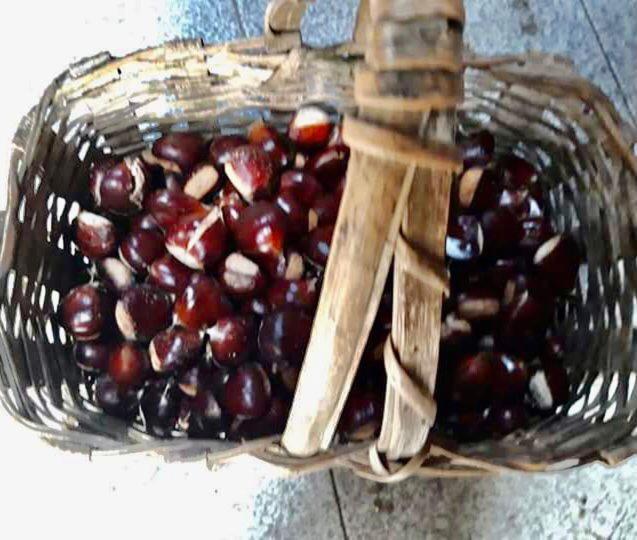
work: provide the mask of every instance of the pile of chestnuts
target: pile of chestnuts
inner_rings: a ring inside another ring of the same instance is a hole
[[[534,165],[513,152],[495,157],[493,134],[481,130],[462,141],[464,170],[454,183],[446,244],[446,251],[451,280],[451,296],[444,302],[436,395],[439,407],[438,426],[452,433],[457,440],[474,441],[489,437],[497,438],[527,426],[532,419],[550,414],[570,397],[569,379],[564,364],[564,342],[555,329],[556,308],[567,299],[574,289],[580,264],[580,251],[574,238],[567,234],[558,234],[553,228],[547,214],[547,200]]]

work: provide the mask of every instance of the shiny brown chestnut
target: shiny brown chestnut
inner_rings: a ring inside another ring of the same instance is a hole
[[[458,182],[458,201],[461,208],[471,212],[483,212],[491,208],[495,207],[498,201],[498,187],[493,173],[490,169],[486,169],[482,167],[473,167],[468,169],[463,173]]]
[[[221,185],[221,177],[213,165],[206,163],[200,163],[194,167],[185,180],[183,184],[183,192],[187,195],[192,197],[198,200],[202,199],[211,193]]]
[[[482,228],[477,218],[471,215],[459,215],[455,216],[451,216],[448,227],[445,248],[447,257],[453,260],[462,261],[471,261],[477,259],[483,251],[484,237]]]
[[[277,280],[267,289],[267,299],[271,309],[275,310],[283,308],[287,306],[295,307],[313,312],[318,302],[319,291],[316,278],[310,278],[308,279],[282,280]]]
[[[248,255],[263,255],[276,257],[283,252],[287,234],[285,214],[274,203],[260,201],[245,209],[241,214],[235,226],[234,232],[237,243],[241,251]]]
[[[310,214],[310,230],[314,228],[315,225],[321,226],[326,225],[333,225],[337,219],[340,206],[340,197],[335,193],[329,193],[318,197],[311,209],[316,216],[315,221]]]
[[[269,276],[275,279],[299,279],[304,275],[305,267],[303,256],[294,250],[290,249],[275,258],[266,257],[260,261]]]
[[[125,291],[116,305],[115,316],[119,330],[126,339],[134,341],[149,341],[160,331],[170,326],[172,313],[172,302],[167,293],[151,285],[146,284],[134,286]]]
[[[532,256],[536,253],[539,247],[553,236],[554,232],[548,220],[541,218],[527,218],[520,221],[522,232],[521,239],[519,245],[520,250],[525,254]]]
[[[311,174],[325,187],[329,190],[333,189],[340,181],[346,172],[349,159],[350,151],[346,145],[341,144],[328,147],[323,150],[316,153],[313,157],[309,159],[305,165],[305,170]]]
[[[174,171],[185,175],[190,172],[196,164],[202,160],[205,151],[204,144],[202,137],[195,133],[170,133],[155,141],[152,147],[152,154],[156,157],[168,162],[171,162],[178,167]]]
[[[554,335],[548,335],[545,341],[542,358],[545,361],[549,363],[560,363],[564,360],[566,352],[566,345],[562,336]]]
[[[115,214],[130,215],[138,212],[142,207],[145,195],[149,187],[149,178],[150,174],[144,162],[139,157],[127,157],[110,168],[102,174],[93,174],[90,179],[89,188],[96,206]]]
[[[232,415],[239,418],[257,418],[266,414],[270,406],[271,396],[271,385],[266,373],[260,365],[255,363],[248,363],[239,367],[230,376],[225,384],[223,404],[228,412]]]
[[[285,428],[291,405],[288,400],[276,395],[273,395],[267,412],[262,417],[251,419],[246,419],[239,423],[235,438],[244,439],[252,439],[260,437],[265,437],[282,433]]]
[[[247,132],[249,143],[259,147],[269,154],[275,167],[281,169],[286,167],[291,163],[292,159],[285,145],[283,140],[277,130],[272,126],[260,120],[250,125]]]
[[[288,127],[288,137],[300,150],[307,152],[312,152],[327,146],[331,136],[333,127],[329,114],[322,109],[316,106],[309,105],[299,108],[292,118]]]
[[[231,232],[235,233],[235,227],[240,215],[247,205],[238,192],[234,188],[229,182],[222,190],[215,199],[215,205],[221,209],[224,222],[226,226]]]
[[[447,315],[441,325],[440,344],[440,349],[441,355],[448,356],[456,356],[461,353],[466,352],[474,340],[473,332],[470,322],[464,319],[460,318],[457,314],[452,312]]]
[[[338,431],[350,441],[361,441],[371,439],[379,429],[382,421],[383,405],[383,396],[375,392],[371,391],[359,390],[354,388],[350,393],[344,406],[339,422]]]
[[[245,200],[249,202],[267,197],[273,192],[275,178],[275,168],[271,156],[260,147],[252,145],[245,145],[232,150],[227,161],[224,166],[225,173],[232,184]]]
[[[142,230],[129,233],[120,244],[119,253],[120,260],[125,264],[134,272],[141,275],[145,275],[148,271],[150,265],[156,260],[165,254],[164,240],[162,236],[156,232]]]
[[[487,418],[487,424],[493,436],[498,437],[503,437],[519,429],[526,427],[528,423],[528,417],[525,408],[520,402],[516,404],[500,404],[492,406],[489,410]]]
[[[304,243],[304,252],[307,257],[318,266],[324,267],[327,263],[329,255],[332,238],[334,230],[334,226],[322,226],[314,229],[306,236]]]
[[[234,252],[227,256],[225,260],[221,263],[218,274],[220,282],[226,291],[233,296],[241,298],[257,295],[265,288],[266,280],[258,265],[250,259],[238,252]]]
[[[186,398],[187,414],[187,418],[180,419],[180,425],[186,429],[190,438],[199,439],[204,439],[219,438],[227,430],[227,419],[223,412],[215,395],[211,389],[206,388],[201,390],[193,399]]]
[[[494,353],[493,358],[492,381],[492,394],[496,400],[507,402],[513,400],[519,400],[523,396],[529,380],[529,375],[527,367],[523,360],[514,356],[502,353]]]
[[[185,370],[178,378],[178,385],[181,391],[187,396],[194,397],[200,392],[208,388],[212,388],[215,374],[209,368],[199,364]]]
[[[290,238],[296,238],[300,237],[316,226],[318,218],[311,219],[309,210],[303,205],[290,193],[283,192],[278,195],[275,200],[276,205],[283,211],[286,217],[286,228],[289,234]]]
[[[513,189],[520,189],[525,188],[537,181],[537,172],[534,166],[523,158],[514,154],[509,154],[498,159],[497,167],[502,180],[502,183],[505,187]]]
[[[75,343],[73,349],[73,353],[76,364],[84,371],[93,372],[103,372],[108,369],[109,359],[112,348],[112,344],[106,342],[96,341],[83,341]]]
[[[465,290],[459,293],[457,299],[457,312],[460,317],[469,321],[492,319],[496,317],[500,311],[500,301],[496,293],[488,288],[477,285],[469,287]]]
[[[103,374],[97,380],[95,386],[95,398],[96,404],[104,410],[107,414],[130,421],[136,417],[138,410],[138,401],[137,392],[129,388],[123,388],[118,385],[109,374]]]
[[[199,212],[182,216],[168,231],[166,237],[166,248],[171,255],[185,265],[195,270],[210,269],[218,262],[225,252],[228,244],[228,233],[222,218],[221,210],[216,206],[208,211]]]
[[[137,215],[133,217],[130,223],[130,232],[145,231],[156,232],[154,233],[163,234],[163,231],[159,224],[153,216],[149,213],[143,213]]]
[[[457,363],[452,377],[451,388],[451,396],[453,401],[461,404],[473,406],[486,402],[490,398],[494,364],[492,355],[488,353],[477,353],[479,354],[465,356]]]
[[[208,153],[210,161],[220,170],[223,170],[223,167],[228,160],[232,150],[241,146],[247,145],[249,142],[244,136],[238,135],[226,135],[215,138],[210,145]]]
[[[219,283],[213,278],[199,273],[195,273],[181,295],[177,300],[174,307],[174,315],[177,323],[192,330],[202,330],[214,324],[221,318],[231,316],[233,312],[232,305],[225,295]]]
[[[181,400],[182,398],[176,383],[171,379],[166,380],[162,379],[158,379],[148,383],[143,390],[140,400],[140,410],[146,431],[151,435],[161,438],[166,438],[170,437],[172,431],[175,429],[180,410]]]
[[[490,256],[505,256],[510,253],[515,251],[519,244],[522,234],[521,227],[513,212],[506,208],[498,208],[493,210],[488,210],[481,215],[480,223],[484,237],[484,253]]]
[[[97,339],[106,328],[111,320],[113,312],[113,303],[106,293],[93,284],[86,284],[74,288],[66,295],[61,304],[61,318],[64,326],[77,340],[84,341]]]
[[[98,262],[96,266],[99,277],[107,289],[117,294],[121,294],[130,287],[135,284],[135,278],[133,273],[128,266],[123,263],[120,259],[112,257],[108,257]]]
[[[543,334],[550,321],[553,304],[551,298],[537,298],[528,291],[525,292],[517,296],[503,310],[500,329],[500,338],[503,344],[511,351],[523,357],[527,357],[537,354],[541,349],[541,343]]]
[[[108,372],[114,381],[122,388],[134,388],[139,386],[148,378],[151,373],[150,361],[146,350],[132,343],[126,342],[118,345],[113,348],[109,357]]]
[[[464,167],[468,168],[479,165],[484,166],[488,164],[493,158],[495,147],[495,138],[488,130],[481,130],[471,134],[460,143],[460,148],[464,163]]]
[[[180,296],[188,284],[194,271],[180,262],[169,254],[165,254],[164,256],[157,259],[152,263],[149,269],[149,282],[167,292]]]
[[[251,318],[244,316],[233,316],[223,318],[218,320],[215,325],[206,330],[206,334],[208,338],[208,344],[214,360],[217,365],[224,367],[234,367],[240,365],[248,359],[256,348],[256,329]]]
[[[574,288],[580,264],[580,259],[579,250],[575,241],[572,236],[564,234],[554,236],[542,244],[536,252],[533,258],[533,262],[539,273],[549,284],[554,292],[559,295],[568,293]]]
[[[542,411],[550,411],[567,402],[570,394],[570,385],[568,375],[566,370],[562,365],[555,363],[543,362],[542,367],[533,374],[529,382],[529,390],[535,407]]]
[[[149,353],[151,364],[154,371],[158,373],[170,373],[191,367],[202,357],[203,341],[198,331],[190,330],[178,327],[172,327],[158,333],[150,342]]]
[[[112,221],[100,215],[85,211],[81,211],[78,215],[75,222],[75,239],[82,253],[86,256],[92,259],[100,259],[106,257],[114,252],[117,246],[117,241],[118,237],[117,230]]]
[[[276,373],[283,365],[291,365],[300,366],[309,341],[313,319],[301,310],[292,308],[287,308],[269,313],[263,318],[258,336],[258,346],[261,359],[272,373]]]
[[[157,190],[149,194],[144,203],[145,210],[152,215],[163,231],[166,231],[179,220],[182,216],[199,212],[203,212],[206,208],[200,201],[180,191],[174,191],[164,189]]]
[[[307,207],[311,207],[323,193],[323,188],[313,175],[306,171],[300,170],[293,170],[282,173],[280,181],[280,193],[291,193],[299,202]]]

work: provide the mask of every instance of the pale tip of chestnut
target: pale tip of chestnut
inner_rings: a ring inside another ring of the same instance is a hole
[[[115,312],[115,317],[118,328],[124,337],[128,340],[135,341],[137,337],[135,322],[121,300],[119,300],[116,305]]]
[[[124,161],[130,172],[134,183],[133,190],[130,195],[130,202],[140,209],[143,207],[143,203],[145,192],[145,187],[147,179],[147,175],[143,160],[138,158],[125,157]]]
[[[98,271],[107,287],[119,293],[124,291],[135,283],[134,275],[130,267],[119,259],[112,257],[101,260],[98,264]]]
[[[85,226],[92,229],[109,229],[114,227],[113,223],[107,218],[101,215],[84,210],[79,213],[77,217],[77,221],[78,225]]]
[[[303,276],[304,270],[304,264],[303,257],[298,253],[294,252],[289,255],[287,264],[284,276],[284,279],[289,280],[295,280],[299,279]]]
[[[471,205],[478,186],[482,177],[484,172],[484,168],[476,166],[466,170],[460,179],[458,195],[460,204],[463,208],[469,208]]]
[[[219,181],[219,175],[215,167],[209,164],[203,164],[195,168],[187,179],[183,188],[184,193],[194,198],[199,200],[211,192],[217,185]]]
[[[226,259],[225,264],[224,281],[228,283],[232,288],[238,290],[246,288],[250,286],[260,273],[260,269],[258,265],[240,253],[236,252],[229,255]]]
[[[558,246],[562,239],[562,235],[556,235],[551,238],[542,244],[538,249],[535,254],[533,258],[533,263],[536,265],[540,265],[547,256],[552,253],[554,249]]]
[[[484,318],[492,317],[498,314],[500,310],[500,303],[497,299],[491,298],[473,298],[471,299],[466,299],[458,303],[458,314],[465,318],[470,320]]]
[[[188,249],[178,245],[167,242],[166,245],[166,249],[172,257],[173,257],[178,261],[189,268],[200,271],[204,269],[203,261],[193,255]]]
[[[466,320],[458,318],[454,313],[449,313],[441,326],[441,340],[446,340],[458,333],[466,335],[470,335],[472,332],[471,324]]]
[[[299,153],[297,153],[295,157],[294,166],[294,168],[298,169],[302,169],[306,166],[307,159],[303,154]]]
[[[310,209],[308,212],[308,232],[310,232],[317,227],[319,222],[319,218],[318,214],[314,209]]]
[[[331,123],[329,115],[324,110],[319,107],[311,105],[302,107],[298,110],[291,122],[290,127],[294,129],[300,129],[313,126],[324,125],[328,125]]]
[[[182,174],[181,168],[175,163],[171,161],[160,158],[154,155],[150,149],[145,149],[141,154],[142,160],[147,164],[151,166],[158,166],[165,170],[164,171],[173,173]]]
[[[171,242],[170,233],[166,244],[166,249],[173,257],[186,266],[195,270],[203,270],[205,265],[205,261],[199,257],[196,257],[193,249],[206,233],[217,221],[222,220],[222,211],[215,205],[200,222],[195,230],[190,237],[186,246]]]

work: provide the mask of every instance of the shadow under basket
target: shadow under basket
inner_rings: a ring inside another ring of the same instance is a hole
[[[334,446],[329,451],[307,460],[286,456],[275,437],[239,445],[221,441],[155,440],[141,430],[104,415],[88,401],[87,391],[72,358],[70,339],[55,317],[59,300],[70,288],[88,280],[88,266],[71,239],[69,225],[81,207],[87,206],[89,164],[105,154],[121,156],[142,150],[162,134],[174,130],[197,131],[207,136],[241,131],[258,117],[282,126],[294,110],[304,103],[322,103],[342,113],[354,110],[353,70],[360,56],[351,49],[320,50],[298,49],[278,54],[267,53],[261,40],[209,47],[197,41],[172,43],[118,58],[103,54],[81,61],[59,76],[46,90],[39,104],[23,119],[14,138],[8,184],[8,208],[3,221],[0,266],[0,400],[9,413],[53,445],[73,451],[123,453],[157,451],[172,461],[206,455],[212,461],[247,452],[296,472],[331,466],[346,466],[375,479],[368,452],[371,442]],[[534,471],[567,468],[598,460],[614,465],[637,451],[637,347],[634,340],[637,317],[637,223],[637,160],[633,152],[637,136],[621,119],[600,91],[576,75],[564,60],[541,55],[486,59],[466,58],[465,101],[458,114],[461,129],[487,128],[495,134],[501,150],[515,150],[537,165],[548,193],[555,229],[573,233],[585,254],[574,295],[560,307],[556,322],[567,337],[567,362],[573,395],[554,415],[503,439],[465,445],[433,438],[423,452],[408,463],[388,466],[402,475],[459,476],[511,470]]]

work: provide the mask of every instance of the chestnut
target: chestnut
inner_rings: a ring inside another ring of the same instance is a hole
[[[451,216],[448,228],[445,247],[447,257],[453,260],[462,261],[469,261],[477,259],[482,254],[484,239],[482,228],[476,217],[469,215],[458,215],[456,216]]]
[[[541,343],[543,332],[548,325],[552,314],[552,302],[545,298],[540,299],[532,295],[528,290],[513,299],[503,310],[500,331],[500,339],[511,351],[523,356],[535,355],[541,348]]]
[[[500,404],[490,407],[487,418],[487,424],[490,429],[493,436],[498,437],[503,437],[517,430],[525,427],[528,423],[528,417],[525,408],[522,404]]]
[[[459,360],[452,375],[451,388],[451,397],[453,401],[466,405],[473,406],[486,402],[491,394],[491,389],[494,363],[491,354],[487,353],[480,353],[466,356]]]
[[[240,253],[236,252],[230,254],[221,264],[219,270],[219,279],[225,290],[230,294],[236,297],[244,298],[258,294],[265,288],[266,280],[258,265],[254,262]]]
[[[519,358],[503,353],[494,353],[493,358],[492,381],[492,391],[494,398],[500,401],[509,401],[519,399],[523,396],[529,379],[528,371],[525,362]]]
[[[340,206],[340,197],[334,193],[330,193],[319,196],[311,209],[314,213],[316,217],[315,220],[319,226],[328,225],[333,225],[337,219]],[[312,216],[310,216],[310,229],[314,228],[312,221]]]
[[[250,125],[247,132],[249,143],[262,148],[265,152],[269,154],[275,166],[281,169],[286,167],[290,164],[291,160],[288,150],[285,146],[281,137],[276,129],[272,126],[260,120]]]
[[[337,186],[346,172],[349,159],[350,151],[346,145],[338,144],[326,148],[316,153],[313,157],[309,159],[305,165],[305,170],[311,174],[325,187],[330,190]]]
[[[195,166],[185,180],[183,187],[183,192],[187,195],[200,200],[214,191],[220,184],[220,175],[212,164],[205,163],[201,163]]]
[[[484,287],[474,286],[460,293],[457,298],[457,312],[460,317],[469,321],[492,319],[497,316],[500,311],[500,302],[495,292]]]
[[[159,333],[151,340],[149,348],[149,353],[151,364],[155,372],[160,373],[169,373],[177,371],[190,367],[196,363],[202,355],[203,342],[199,332],[178,327],[172,327]]]
[[[284,213],[275,205],[269,202],[260,201],[245,209],[241,214],[235,226],[235,238],[241,251],[248,255],[264,255],[276,257],[283,252],[286,238],[286,218]]]
[[[282,253],[276,258],[262,258],[261,262],[271,278],[278,279],[289,279],[287,280],[299,279],[304,275],[305,267],[303,256],[299,253],[293,250],[288,250],[284,253]]]
[[[148,188],[150,174],[144,162],[138,157],[132,158],[128,157],[101,174],[91,175],[89,188],[97,207],[116,214],[129,215],[136,213],[141,209],[144,198]]]
[[[316,278],[304,279],[287,280],[283,279],[275,281],[269,288],[267,292],[267,297],[270,307],[274,310],[290,306],[313,312],[318,302],[318,298],[319,292]]]
[[[199,212],[203,212],[205,208],[200,201],[179,191],[172,191],[164,189],[152,192],[146,199],[144,204],[145,210],[151,214],[163,231],[166,231],[179,220],[182,216]]]
[[[313,262],[320,267],[324,267],[327,263],[329,255],[332,238],[334,230],[334,226],[322,226],[312,230],[305,239],[304,245],[305,249],[305,255]]]
[[[275,171],[271,156],[258,146],[250,145],[245,145],[230,151],[228,159],[224,166],[225,173],[232,184],[245,200],[249,202],[269,196],[272,192],[275,179]]]
[[[261,359],[269,368],[272,373],[276,373],[283,365],[291,365],[300,366],[302,361],[309,341],[313,319],[301,310],[292,308],[287,308],[269,313],[264,316],[258,335],[258,346]]]
[[[74,288],[66,295],[61,304],[61,318],[64,326],[77,340],[86,341],[97,339],[110,322],[113,314],[113,307],[111,299],[99,288],[91,284],[86,284]]]
[[[238,426],[238,438],[243,439],[251,439],[269,436],[282,433],[285,427],[291,406],[289,401],[274,394],[271,399],[269,408],[265,415],[259,418],[246,419],[240,422]]]
[[[318,220],[315,216],[312,220],[310,216],[310,211],[297,200],[291,193],[283,192],[278,195],[275,200],[276,205],[283,211],[286,216],[287,230],[290,237],[300,237],[316,226]]]
[[[553,335],[549,335],[545,341],[542,357],[544,361],[551,363],[560,363],[564,360],[565,356],[566,345],[563,338],[561,336]]]
[[[373,438],[375,434],[379,429],[381,424],[383,411],[383,395],[372,391],[362,391],[354,388],[350,393],[344,406],[339,422],[338,431],[349,440],[354,441],[363,441]]]
[[[211,389],[203,389],[192,399],[186,399],[187,407],[187,420],[181,419],[180,424],[185,427],[190,438],[201,439],[219,438],[224,435],[227,425],[227,420],[222,410],[216,397]]]
[[[95,386],[95,398],[96,404],[104,410],[107,414],[121,418],[129,421],[134,419],[137,415],[138,409],[138,400],[137,393],[132,389],[119,387],[113,378],[108,374],[103,374],[97,380]]]
[[[514,154],[509,154],[499,159],[497,166],[502,179],[502,183],[506,188],[517,189],[525,188],[537,181],[537,172],[533,165],[524,159]]]
[[[254,315],[258,317],[262,317],[271,311],[270,310],[268,302],[264,299],[259,297],[254,297],[244,302],[241,307],[241,313],[247,315]]]
[[[90,372],[103,372],[107,370],[112,347],[109,343],[97,341],[83,341],[75,343],[73,350],[74,358],[76,363],[82,370]]]
[[[533,256],[541,245],[552,237],[554,233],[550,224],[545,218],[526,218],[521,221],[522,235],[519,245],[521,251],[526,254]]]
[[[481,226],[484,237],[484,253],[490,256],[501,256],[513,252],[518,246],[522,236],[521,226],[512,211],[507,208],[498,208],[493,210],[488,210],[482,214],[480,221]]]
[[[123,263],[119,258],[108,257],[97,262],[97,273],[107,289],[119,295],[136,283],[133,273],[128,266]]]
[[[144,284],[134,286],[125,291],[116,306],[115,317],[120,331],[126,339],[134,341],[149,341],[160,331],[170,326],[172,311],[172,302],[167,293],[151,285]]]
[[[541,411],[550,411],[567,402],[570,394],[570,385],[568,375],[566,369],[560,364],[544,362],[541,368],[532,375],[529,384],[529,392],[532,398],[534,406]]]
[[[327,146],[333,129],[333,125],[327,112],[316,106],[304,106],[297,110],[290,122],[288,129],[288,137],[301,151],[312,152]]]
[[[146,274],[151,264],[157,259],[165,254],[164,239],[159,233],[151,231],[139,230],[141,231],[132,232],[127,235],[122,242],[119,249],[119,258],[134,272],[141,275]]]
[[[208,368],[198,364],[187,369],[178,377],[178,385],[181,391],[187,396],[194,397],[201,391],[207,388],[212,388],[214,374]]]
[[[149,283],[150,283],[171,294],[180,295],[187,286],[194,271],[180,262],[169,254],[165,254],[164,256],[157,259],[152,263],[149,269]]]
[[[226,135],[215,138],[210,145],[208,153],[210,161],[221,171],[228,160],[231,151],[241,146],[247,145],[249,142],[244,136],[238,135]]]
[[[195,273],[181,295],[177,300],[174,307],[174,315],[177,323],[192,330],[202,330],[216,323],[220,318],[227,317],[233,314],[233,309],[231,303],[226,297],[217,281],[213,278],[199,273]]]
[[[159,224],[155,219],[150,213],[143,213],[137,215],[133,217],[130,223],[130,232],[142,231],[140,230],[154,232],[159,234],[163,234],[163,231]]]
[[[91,164],[89,175],[89,190],[95,202],[95,197],[94,197],[96,188],[102,184],[105,174],[119,162],[112,158],[107,158],[100,161],[95,162]],[[97,195],[99,195],[98,191]]]
[[[181,169],[177,163],[155,156],[151,149],[147,149],[141,152],[141,157],[144,162],[150,169],[153,180],[153,186],[155,187],[163,183],[164,187],[168,187],[166,180],[167,175],[176,175],[181,178],[182,177],[182,173]],[[173,188],[172,184],[169,189]]]
[[[455,411],[444,419],[444,424],[449,426],[453,433],[454,438],[461,442],[475,442],[485,437],[487,433],[487,417],[489,409],[475,409]]]
[[[481,130],[471,134],[460,143],[460,148],[464,163],[464,167],[468,168],[479,165],[487,165],[493,158],[495,147],[495,138],[488,130]]]
[[[523,259],[515,258],[506,258],[502,259],[498,259],[485,269],[481,277],[484,283],[493,289],[497,295],[502,295],[508,282],[521,272],[526,271],[526,263]]]
[[[191,171],[196,164],[202,160],[205,151],[204,144],[202,137],[195,133],[169,133],[155,141],[152,147],[152,155],[165,161],[171,162],[177,166],[176,172],[186,174]]]
[[[498,206],[509,208],[515,214],[518,219],[537,218],[543,217],[543,206],[541,188],[537,183],[528,188],[515,190],[511,189],[505,189],[501,191],[498,202]]]
[[[211,327],[206,332],[208,339],[208,343],[214,360],[217,365],[224,367],[233,367],[241,364],[249,358],[256,348],[256,331],[253,321],[249,318],[245,316],[233,316],[220,319]]]
[[[106,257],[114,252],[117,246],[117,230],[114,224],[108,219],[100,215],[85,211],[81,211],[78,215],[75,222],[75,239],[82,253],[86,256],[92,259],[98,259]]]
[[[214,207],[209,211],[199,212],[183,216],[168,231],[166,237],[166,248],[171,255],[185,265],[195,270],[209,269],[218,262],[225,252],[228,244],[228,234],[222,218],[221,211],[218,207]]]
[[[160,379],[149,382],[144,389],[140,401],[140,410],[146,431],[151,435],[161,438],[166,438],[170,437],[172,431],[175,429],[180,410],[181,400],[181,396],[178,388],[174,380],[166,380]]]
[[[492,171],[481,167],[473,167],[466,170],[459,179],[458,186],[458,201],[461,208],[473,212],[483,212],[491,208],[495,207],[498,201],[498,187]]]
[[[225,384],[223,403],[227,411],[233,416],[240,418],[257,418],[266,414],[270,406],[271,394],[271,385],[267,375],[261,366],[255,363],[248,363],[239,367],[230,376]]]
[[[300,170],[292,170],[282,173],[280,181],[280,193],[291,193],[299,202],[307,207],[311,207],[323,193],[323,188],[313,175],[306,171]]]
[[[440,354],[446,356],[455,356],[463,352],[466,352],[472,343],[474,338],[471,325],[467,320],[460,318],[457,314],[452,312],[447,315],[441,325],[440,342]]]
[[[238,192],[237,192],[229,182],[218,195],[215,199],[215,204],[221,209],[224,222],[227,228],[234,233],[240,215],[247,205]]]
[[[564,234],[554,236],[542,244],[536,252],[533,258],[533,262],[537,269],[541,277],[547,280],[550,286],[556,294],[565,294],[570,292],[574,288],[580,264],[580,258],[579,251],[574,239],[569,235]]]
[[[151,372],[151,367],[149,358],[146,350],[131,343],[125,342],[114,347],[109,357],[108,372],[114,381],[122,388],[132,388],[140,386],[148,377]]]
[[[290,365],[286,365],[281,367],[278,374],[280,382],[285,390],[290,396],[294,395],[300,374],[300,367]]]

